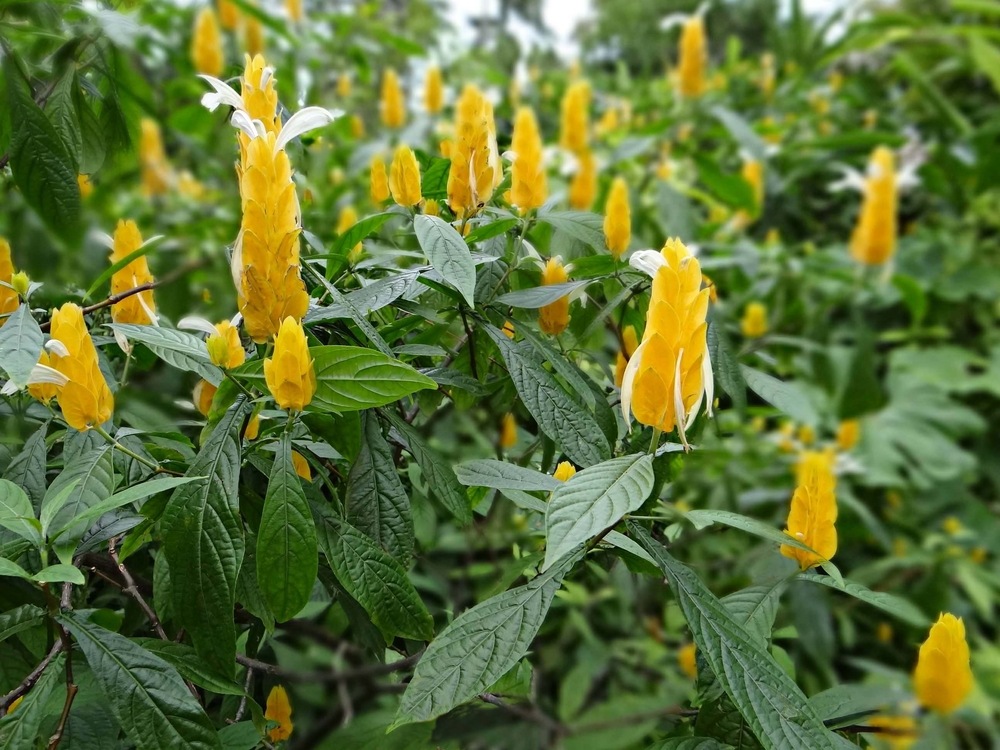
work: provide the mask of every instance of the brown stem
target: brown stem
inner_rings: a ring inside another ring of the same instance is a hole
[[[333,683],[345,681],[376,677],[406,670],[413,666],[419,659],[421,654],[419,653],[389,664],[374,664],[343,670],[338,670],[303,672],[288,669],[240,654],[236,656],[237,663],[249,668],[271,676],[279,677],[290,682],[306,683],[310,682]]]
[[[6,694],[0,697],[0,718],[6,715],[8,708],[13,702],[27,693],[36,683],[51,662],[64,648],[62,640],[57,640],[44,658],[24,679],[18,686]]]
[[[109,544],[109,553],[125,583],[122,589],[125,593],[132,597],[142,610],[150,621],[152,629],[156,632],[157,636],[163,640],[169,640],[154,610],[145,600],[139,591],[130,573],[121,561],[116,548],[117,538],[113,538]]]
[[[204,261],[191,261],[157,281],[146,283],[110,296],[100,302],[82,308],[83,314],[88,314],[115,304],[136,294],[154,289],[173,282],[190,272],[204,265]],[[40,329],[44,332],[49,331],[51,326],[51,320],[40,324]]]
[[[561,737],[569,733],[569,729],[565,725],[549,716],[532,703],[526,705],[512,704],[491,693],[482,693],[478,697],[481,701],[498,707],[512,715],[539,725],[557,737]]]

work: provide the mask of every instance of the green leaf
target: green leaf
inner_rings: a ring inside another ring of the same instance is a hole
[[[745,119],[731,110],[721,106],[713,106],[709,110],[726,128],[742,150],[746,152],[756,160],[762,162],[766,160],[768,151],[767,145],[753,129]]]
[[[22,303],[0,327],[0,363],[12,383],[19,389],[24,388],[27,384],[33,368],[38,362],[44,340],[40,327],[31,314],[28,305]]]
[[[805,394],[796,384],[782,381],[761,371],[740,364],[740,369],[747,386],[765,401],[778,409],[796,421],[809,424],[816,424],[818,420],[818,415]]]
[[[45,105],[44,112],[60,137],[66,152],[70,156],[74,170],[78,172],[83,148],[83,138],[76,105],[75,91],[78,86],[76,70],[75,66],[69,66],[55,85]]]
[[[782,594],[787,584],[787,579],[779,579],[769,584],[760,584],[747,587],[723,597],[721,601],[732,614],[735,620],[744,628],[748,635],[754,636],[762,647],[766,648],[769,641]]]
[[[459,291],[469,306],[473,308],[476,277],[476,268],[469,249],[461,235],[455,228],[437,216],[417,215],[414,219],[414,230],[419,243],[433,267],[447,283]]]
[[[797,539],[767,524],[756,519],[728,511],[706,509],[689,511],[684,514],[684,518],[693,524],[699,530],[716,523],[726,525],[779,544],[784,544],[817,554],[814,550]]]
[[[390,448],[383,435],[378,421],[371,412],[362,415],[362,447],[349,473],[344,501],[346,520],[368,536],[405,566],[409,564],[413,552],[414,532],[410,502],[396,469]]]
[[[345,346],[323,346],[310,348],[317,380],[317,389],[310,407],[333,412],[357,411],[389,404],[420,390],[437,388],[435,382],[408,365],[390,356],[366,348]],[[258,361],[240,369],[238,373],[241,377],[255,380],[264,388],[262,367]]]
[[[39,525],[35,519],[35,512],[27,495],[20,487],[3,478],[0,482],[0,526],[11,531],[30,542],[37,548],[41,548],[41,531]]]
[[[244,695],[243,689],[234,681],[216,673],[207,666],[192,647],[185,644],[153,638],[133,638],[132,641],[144,649],[161,658],[175,668],[183,678],[211,692],[219,694],[240,696]]]
[[[518,217],[492,220],[475,228],[465,236],[465,242],[471,246],[477,243],[503,234],[519,225],[521,221]]]
[[[432,641],[418,663],[402,697],[395,719],[390,730],[403,725],[431,720],[474,698],[510,671],[527,652],[545,617],[569,565],[563,564],[553,567],[527,584],[510,590],[478,604],[460,615]]]
[[[242,721],[219,729],[219,736],[223,750],[253,750],[259,746],[262,735],[257,729],[252,721]]]
[[[345,295],[341,303],[333,303],[325,307],[314,308],[305,318],[306,324],[321,321],[351,318],[353,314],[365,316],[391,304],[408,291],[418,275],[413,272],[404,272],[385,277]]]
[[[45,568],[31,576],[32,580],[41,583],[56,583],[67,582],[79,585],[85,585],[85,580],[83,574],[78,568],[68,564],[56,564]]]
[[[455,471],[459,482],[467,486],[488,487],[498,489],[513,489],[525,491],[545,491],[550,492],[562,487],[563,483],[552,476],[535,470],[495,459],[484,459],[465,462],[456,466]]]
[[[427,484],[429,497],[435,499],[451,513],[460,524],[467,525],[472,522],[472,513],[468,497],[457,479],[453,466],[429,448],[417,431],[394,413],[386,411],[384,415],[391,423],[406,443],[406,448],[418,464]]]
[[[62,529],[61,546],[73,546],[87,530],[91,524],[74,520],[90,508],[95,506],[113,493],[116,482],[112,446],[106,444],[85,452],[69,463],[50,485],[42,504],[40,515],[43,535],[47,536],[50,528]],[[63,494],[71,487],[69,494]]]
[[[308,602],[318,571],[318,551],[315,526],[300,480],[292,464],[291,436],[286,432],[282,438],[269,481],[257,538],[256,557],[257,580],[265,602],[277,621],[283,622],[293,618]]]
[[[421,178],[421,191],[423,197],[434,200],[442,200],[447,198],[447,185],[451,164],[450,159],[438,157],[421,158],[423,170]]]
[[[739,174],[728,174],[721,171],[717,165],[714,157],[702,156],[695,156],[695,161],[698,167],[698,174],[700,179],[714,196],[727,205],[753,212],[757,210],[753,188]]]
[[[933,81],[928,76],[925,71],[925,67],[920,64],[907,52],[903,50],[896,50],[893,60],[894,67],[901,73],[909,78],[921,93],[924,99],[930,104],[964,136],[972,135],[974,129],[969,121]]]
[[[731,746],[722,744],[714,739],[702,737],[691,737],[687,738],[674,738],[661,741],[647,747],[646,750],[730,750]]]
[[[638,524],[629,521],[629,531],[653,557],[668,581],[689,626],[699,652],[703,655],[724,690],[766,750],[848,750],[852,745],[827,729],[800,689],[756,638],[752,637],[691,570],[676,560]]]
[[[570,550],[618,522],[624,515],[637,509],[644,503],[654,486],[653,456],[646,454],[635,454],[609,460],[579,472],[554,491],[546,512],[546,555],[543,570],[547,569]]]
[[[44,623],[46,616],[46,611],[40,607],[29,604],[24,604],[0,615],[0,642],[18,633]]]
[[[205,479],[207,477],[163,477],[147,481],[118,492],[108,498],[85,510],[73,518],[67,525],[57,529],[49,535],[50,540],[56,538],[71,524],[87,525],[109,511],[191,482]]]
[[[239,513],[240,434],[246,410],[245,401],[240,397],[226,413],[203,444],[201,450],[189,466],[188,474],[208,478],[178,488],[168,501],[161,520],[163,531],[163,552],[169,565],[173,610],[179,625],[188,631],[199,654],[208,664],[227,677],[235,673],[236,634],[233,616],[236,582],[245,549],[243,528]]]
[[[506,293],[496,299],[496,303],[507,306],[530,309],[536,309],[552,303],[588,285],[592,280],[581,280],[529,288]]]
[[[32,503],[32,507],[36,510],[40,509],[46,490],[46,473],[47,451],[46,436],[47,426],[43,425],[27,439],[21,451],[14,458],[8,466],[4,474],[4,478],[19,486],[26,491]]]
[[[548,224],[557,230],[585,244],[599,252],[605,252],[605,239],[603,229],[603,216],[594,213],[581,211],[550,211],[538,213],[538,220]]]
[[[0,577],[16,577],[28,580],[31,578],[30,574],[19,565],[13,561],[0,557]]]
[[[14,180],[25,199],[54,233],[65,241],[75,244],[82,233],[81,204],[75,161],[66,148],[56,129],[35,102],[30,89],[11,54],[5,54],[3,65],[7,83],[8,107],[12,131],[9,149],[10,165]]]
[[[718,324],[713,323],[708,326],[707,337],[707,343],[714,376],[718,381],[727,395],[732,399],[735,408],[742,411],[746,408],[746,384],[738,362],[732,354],[729,344]]]
[[[56,618],[74,637],[95,676],[109,708],[126,734],[139,750],[183,747],[192,750],[213,750],[221,747],[216,731],[197,700],[189,691],[177,671],[164,660],[137,645],[127,638],[107,630],[85,619],[75,612],[63,612]]]
[[[798,579],[823,585],[842,592],[873,606],[909,624],[919,628],[927,628],[931,623],[921,610],[904,598],[885,592],[873,591],[858,583],[844,579],[837,580],[833,577],[821,575],[808,571],[798,574]]]
[[[508,339],[501,331],[488,324],[483,327],[499,348],[516,389],[524,404],[543,432],[555,441],[573,462],[584,467],[596,464],[610,457],[610,446],[594,416],[568,394],[544,367],[529,345],[519,346]]]
[[[394,212],[384,212],[363,218],[337,237],[329,247],[329,253],[322,255],[309,257],[322,258],[334,258],[347,255],[352,248],[363,240],[381,229],[384,224],[392,218],[401,215]]]
[[[433,620],[401,565],[363,533],[326,512],[317,529],[320,545],[339,583],[365,610],[388,641],[395,636],[427,641],[433,632]]]
[[[974,62],[981,72],[989,78],[997,94],[1000,94],[1000,48],[992,44],[982,34],[970,34],[966,36],[969,43],[969,50]]]
[[[35,747],[43,722],[50,713],[50,703],[55,693],[63,683],[64,673],[65,654],[59,653],[48,665],[37,682],[24,696],[23,700],[16,711],[0,719],[0,750],[19,750]]]
[[[832,727],[854,723],[867,716],[904,703],[912,699],[912,695],[895,683],[890,684],[841,684],[810,697],[810,704],[827,725]]]
[[[124,335],[129,340],[143,344],[152,351],[155,355],[175,368],[193,372],[214,385],[219,385],[223,378],[223,372],[211,363],[205,342],[197,336],[183,331],[158,326],[127,324],[108,324],[113,330]]]

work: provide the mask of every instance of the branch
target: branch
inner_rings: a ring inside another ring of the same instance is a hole
[[[569,728],[546,714],[533,703],[529,703],[525,706],[506,702],[498,696],[491,693],[482,693],[478,697],[481,701],[498,707],[513,715],[538,725],[552,733],[557,737],[562,737],[569,733]]]
[[[100,302],[82,308],[83,314],[88,314],[113,305],[136,294],[154,289],[170,283],[203,266],[204,262],[199,260],[187,263],[176,270],[157,281],[146,283],[111,296]],[[44,332],[50,331],[51,320],[40,324],[40,329]]]
[[[63,641],[57,640],[48,653],[43,659],[24,679],[20,684],[7,694],[0,697],[0,717],[5,715],[10,705],[16,700],[24,695],[34,686],[50,663],[63,650]]]
[[[156,613],[143,597],[130,573],[121,561],[116,548],[117,539],[113,538],[109,544],[109,553],[126,585],[121,589],[137,603],[149,620],[153,629],[159,638],[166,641],[169,639],[162,626]]]

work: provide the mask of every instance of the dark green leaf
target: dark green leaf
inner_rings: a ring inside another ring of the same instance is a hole
[[[193,372],[197,374],[214,385],[218,385],[223,379],[223,372],[211,363],[205,342],[199,337],[187,332],[158,326],[126,324],[110,324],[111,328],[131,341],[142,343],[161,359],[176,368]]]
[[[782,381],[761,371],[740,364],[740,369],[747,386],[765,401],[778,409],[796,421],[808,424],[816,424],[819,416],[803,391],[794,383]]]
[[[47,455],[46,434],[47,428],[44,424],[26,440],[22,449],[9,464],[5,473],[4,478],[18,485],[27,492],[36,513],[40,508],[46,489],[46,467]]]
[[[905,622],[918,628],[927,628],[930,624],[928,618],[914,605],[904,598],[885,592],[873,591],[858,583],[844,579],[838,580],[833,577],[818,574],[810,571],[798,574],[799,579],[823,585],[840,591],[892,615]]]
[[[605,241],[603,229],[603,217],[597,214],[583,211],[551,211],[539,213],[538,220],[548,224],[557,230],[585,244],[599,252],[605,251]]]
[[[547,474],[528,468],[495,459],[484,459],[464,462],[454,468],[459,481],[464,485],[486,487],[498,489],[515,489],[525,491],[553,491],[564,485],[562,482]]]
[[[60,653],[50,662],[32,689],[25,694],[22,702],[14,712],[0,719],[0,750],[21,750],[34,747],[42,724],[49,712],[50,700],[63,683],[65,654]]]
[[[418,215],[414,217],[414,230],[418,241],[432,266],[448,284],[457,289],[470,307],[474,306],[474,295],[476,280],[476,268],[468,247],[461,235],[454,227],[436,216]]]
[[[28,305],[22,304],[4,321],[0,331],[0,364],[16,388],[24,388],[27,384],[33,368],[38,362],[44,340],[40,327],[31,314]]]

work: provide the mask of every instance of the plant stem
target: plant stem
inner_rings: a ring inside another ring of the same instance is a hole
[[[655,455],[659,442],[662,433],[660,429],[654,428],[650,445],[648,451],[648,453]]]
[[[235,378],[228,370],[223,370],[225,378],[231,382],[246,396],[252,401],[255,397],[252,392]]]
[[[183,474],[167,469],[131,450],[126,447],[109,434],[99,425],[94,425],[93,429],[100,435],[110,444],[135,460],[153,470],[157,473],[165,473],[177,476],[183,476]]]

